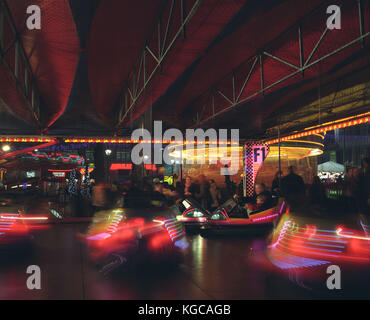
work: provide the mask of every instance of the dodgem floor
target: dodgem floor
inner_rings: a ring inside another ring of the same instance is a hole
[[[7,299],[256,299],[275,299],[290,298],[299,299],[328,298],[333,297],[332,292],[318,292],[307,287],[300,280],[272,271],[264,257],[265,253],[265,241],[245,238],[215,238],[205,239],[198,235],[189,236],[188,240],[190,245],[182,262],[177,266],[159,265],[129,271],[115,272],[105,276],[100,273],[98,268],[88,261],[84,245],[76,239],[76,234],[85,230],[88,225],[80,224],[56,225],[35,237],[33,252],[27,255],[19,252],[2,256],[0,274],[0,299]],[[41,270],[41,290],[28,290],[26,283],[29,276],[26,272],[29,265],[38,265]],[[350,297],[344,287],[339,297]],[[366,297],[366,292],[357,292],[356,297]]]

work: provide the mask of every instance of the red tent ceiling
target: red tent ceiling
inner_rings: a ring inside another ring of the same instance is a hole
[[[214,104],[203,111],[203,106],[212,104],[207,99],[211,89],[216,87],[232,100],[233,93],[233,73],[235,76],[235,87],[237,92],[242,89],[242,84],[251,67],[253,61],[257,61],[247,85],[240,94],[240,99],[253,99],[263,94],[253,95],[261,90],[261,76],[259,59],[254,60],[256,56],[262,49],[295,65],[300,66],[299,54],[298,27],[289,29],[287,33],[282,33],[305,16],[301,23],[303,55],[305,61],[310,55],[325,30],[327,17],[325,1],[319,0],[301,3],[297,6],[296,1],[287,1],[269,12],[255,18],[223,41],[216,45],[198,65],[189,80],[178,100],[176,109],[179,121],[184,125],[194,125],[194,114],[201,112],[201,125],[213,118],[213,113],[220,115],[230,109],[230,103],[221,95],[215,95]],[[329,31],[311,58],[310,63],[323,57],[360,36],[358,7],[356,1],[345,1],[342,7],[342,29]],[[360,41],[329,57],[324,61],[305,70],[304,75],[299,73],[275,85],[264,92],[266,94],[288,85],[319,76],[328,72],[362,48]],[[264,87],[271,85],[280,79],[293,73],[295,69],[270,57],[263,55],[263,81]],[[267,112],[268,106],[262,105],[258,111],[259,115]],[[365,18],[364,33],[369,32],[369,23]],[[368,16],[369,8],[365,4],[364,9],[364,17]],[[268,26],[263,25],[268,21]],[[317,7],[318,3],[323,5]]]
[[[245,4],[246,0],[203,0],[199,7],[187,26],[186,38],[182,38],[178,39],[161,66],[161,71],[156,73],[144,93],[137,101],[133,111],[132,121],[137,118],[160,97],[164,94],[169,87],[199,56],[204,55],[206,50],[214,39],[231,19],[241,8]]]
[[[132,121],[162,96],[193,62],[200,58],[194,70],[184,84],[184,89],[176,101],[176,109],[171,104],[165,108],[167,112],[176,110],[183,122],[194,115],[193,111],[200,108],[199,102],[212,87],[219,86],[227,93],[231,92],[230,75],[232,71],[248,70],[250,63],[245,61],[256,54],[319,4],[329,2],[321,0],[302,1],[286,0],[266,11],[252,11],[252,18],[206,51],[225,26],[248,0],[203,0],[196,12],[187,25],[186,38],[180,36],[162,63],[160,72],[156,73],[134,107]],[[107,124],[114,125],[114,114],[116,103],[130,72],[137,61],[145,43],[153,32],[153,28],[167,0],[137,0],[133,1],[109,0],[102,0],[94,15],[90,28],[87,46],[88,74],[89,83],[94,106],[99,115]],[[62,115],[66,107],[74,80],[80,51],[78,35],[68,0],[7,0],[8,4],[20,35],[44,103],[41,112],[41,119],[44,127],[49,127]],[[342,12],[343,16],[342,30],[331,32],[313,58],[321,56],[352,39],[357,31],[358,19],[352,19],[354,8],[348,9],[348,3],[354,3],[355,0],[345,2]],[[0,68],[0,95],[11,108],[29,122],[33,121],[32,115],[26,107],[24,100],[17,90],[3,64]],[[324,28],[327,16],[325,12],[321,12],[311,20],[303,21],[303,50],[306,58],[319,39]],[[290,36],[282,35],[281,42],[274,42],[273,47],[269,48],[270,52],[297,65],[298,35],[293,32]],[[360,44],[356,45],[336,55],[330,60],[305,72],[305,79],[313,77],[334,67],[359,48]],[[264,79],[266,85],[275,81],[279,75],[287,73],[289,67],[271,59],[264,57]],[[25,22],[27,18],[26,7],[33,4],[40,5],[42,12],[42,30],[27,30]],[[246,90],[242,95],[243,98],[260,86],[257,65]],[[369,31],[369,15],[365,14],[364,33]],[[297,75],[280,86],[303,79]],[[369,12],[368,2],[363,2],[367,13]],[[161,18],[166,19],[166,11]]]
[[[68,0],[16,0],[18,1],[7,1],[16,26],[20,35],[40,92],[46,106],[45,110],[41,110],[41,116],[44,127],[49,127],[62,114],[66,107],[70,91],[73,83],[80,50],[78,37],[73,17],[70,8]],[[41,10],[41,30],[28,30],[25,23],[28,16],[26,12],[28,6],[37,4]]]
[[[107,123],[112,125],[112,113],[120,92],[123,88],[124,82],[144,46],[146,40],[150,34],[164,1],[162,0],[143,0],[127,1],[105,0],[100,2],[90,29],[90,35],[87,48],[88,60],[88,74],[90,86],[94,104],[98,113]]]
[[[218,80],[224,77],[248,58],[252,56],[280,34],[319,4],[322,0],[303,1],[299,3],[295,0],[284,1],[280,6],[256,16],[251,21],[214,46],[207,55],[198,65],[178,101],[176,111],[180,114],[188,104],[210,87]],[[296,39],[295,45],[299,45]]]

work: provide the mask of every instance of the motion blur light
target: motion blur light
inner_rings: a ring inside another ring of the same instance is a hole
[[[6,152],[7,152],[11,149],[9,145],[3,145],[2,148],[3,151]]]
[[[106,148],[105,153],[107,156],[111,155],[112,151],[113,150],[107,149]]]

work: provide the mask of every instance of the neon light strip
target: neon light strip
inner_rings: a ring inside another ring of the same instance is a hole
[[[308,238],[312,241],[330,242],[338,243],[341,244],[341,243],[345,244],[349,243],[347,241],[333,240],[328,239],[312,238],[312,236],[311,236]],[[294,235],[295,238],[298,238],[306,240],[307,238],[307,236],[305,237],[297,235]],[[336,236],[330,236],[333,237],[338,237]]]
[[[191,208],[184,211],[186,212],[183,213],[183,217],[184,216],[188,213],[196,210],[193,208]]]
[[[355,235],[344,234],[340,233],[343,231],[342,228],[338,228],[336,231],[337,234],[342,237],[349,238],[364,240],[370,241],[370,237],[355,236]]]
[[[170,140],[138,140],[110,138],[106,138],[101,138],[70,138],[64,139],[64,143],[113,143],[111,144],[118,143],[135,144],[139,143],[158,144],[169,144],[175,142]],[[196,145],[198,144],[213,145],[217,146],[222,145],[240,145],[236,142],[226,141],[212,142],[214,141],[184,141],[183,143],[184,145],[188,144],[192,144]]]
[[[18,217],[2,216],[1,214],[0,218],[2,219],[13,220],[48,220],[48,217]]]
[[[27,142],[31,143],[46,142],[51,142],[56,140],[53,138],[41,138],[37,137],[33,138],[29,138],[17,137],[13,138],[5,137],[1,137],[0,140],[0,142],[17,142],[22,143]]]
[[[164,221],[155,219],[154,219],[151,221],[158,223],[160,223],[162,226],[164,223]]]
[[[319,260],[308,258],[303,257],[286,253],[281,251],[275,250],[275,252],[274,250],[270,256],[269,254],[269,259],[273,264],[282,269],[290,269],[299,268],[312,267],[316,266],[330,263],[329,261]]]
[[[295,140],[292,142],[295,142],[307,144],[312,144],[317,145],[321,147],[324,147],[324,144],[319,142],[312,141],[306,140],[308,141],[302,140]]]
[[[26,159],[28,159],[45,158],[49,160],[57,161],[62,160],[65,162],[69,161],[74,162],[83,163],[84,161],[84,159],[85,158],[74,155],[64,156],[62,154],[58,153],[54,153],[49,155],[46,153],[39,153],[35,154],[35,153],[30,152],[21,158]]]
[[[2,154],[0,157],[0,159],[13,158],[18,155],[25,154],[31,152],[36,149],[40,149],[45,148],[49,146],[55,145],[58,142],[55,140],[51,140],[50,142],[44,143],[40,145],[37,145],[20,150],[15,151],[10,153]]]
[[[103,240],[111,236],[111,234],[105,233],[101,233],[91,236],[87,237],[88,240]]]
[[[252,221],[261,221],[269,219],[271,219],[278,216],[280,214],[273,214],[268,216],[257,218],[252,218]]]
[[[124,143],[128,144],[147,143],[154,144],[158,143],[165,144],[169,144],[174,141],[168,140],[132,140],[128,138],[123,138],[101,137],[96,138],[82,137],[77,137],[63,138],[59,137],[65,143]],[[34,143],[39,142],[53,142],[57,143],[58,137],[53,137],[48,138],[42,137],[32,137],[10,136],[4,136],[0,138],[0,142]],[[198,144],[215,145],[217,146],[222,145],[240,145],[236,142],[226,141],[212,142],[214,141],[184,141],[183,145],[184,144],[192,144],[196,145]]]
[[[288,229],[292,227],[290,219],[284,223],[282,228],[277,241],[273,244],[268,247],[271,248],[275,248],[279,245],[288,250],[294,250],[294,248],[289,248],[288,245],[292,245],[296,247],[312,250],[324,251],[329,252],[335,252],[342,253],[342,251],[326,249],[322,249],[308,246],[305,246],[301,244],[294,244],[294,237],[303,238],[294,235],[295,231]],[[314,245],[325,246],[325,245],[317,243],[311,242],[314,240],[322,241],[319,239],[312,239],[311,237],[310,241],[305,241],[304,244],[309,244]],[[322,252],[316,252],[308,251],[300,249],[299,251],[314,254],[319,254],[323,255],[334,256],[330,254],[325,254]],[[331,245],[327,244],[326,246],[330,247],[335,247],[344,248],[346,247]],[[329,230],[320,230],[326,232],[336,232]],[[305,229],[298,227],[297,225],[297,229]],[[291,239],[286,239],[287,236]],[[326,235],[321,235],[324,236]]]
[[[281,138],[280,141],[285,141],[292,140],[298,138],[309,136],[321,133],[325,133],[327,131],[349,127],[362,124],[368,123],[370,119],[369,113],[365,113],[367,114],[367,116],[348,121],[342,122],[340,122],[345,120],[346,119],[339,120],[336,122],[329,122],[326,126],[320,127],[316,129],[307,129],[299,133],[291,135]],[[271,144],[278,143],[279,139],[274,139],[266,142],[267,144]]]
[[[173,241],[178,238],[184,236],[185,234],[182,227],[182,224],[177,221],[176,219],[168,219],[164,221],[164,224],[167,230],[172,241]]]
[[[291,243],[286,239],[282,239],[282,243],[283,242],[287,245],[292,245],[292,246],[306,249],[313,250],[317,250],[325,252],[334,252],[340,253],[344,252],[340,250],[326,249],[319,248],[303,245],[307,243],[305,241],[304,244],[301,244]],[[294,240],[290,240],[291,241],[295,242],[294,241]],[[282,244],[281,242],[280,244]],[[286,243],[287,242],[289,243]]]
[[[311,254],[320,255],[331,257],[339,258],[341,256],[332,254],[322,252],[318,252],[306,250],[299,250],[299,252],[307,253]],[[293,249],[288,247],[288,246],[281,243],[277,244],[283,247],[289,251],[296,251]],[[338,252],[342,253],[339,251],[338,251]],[[307,248],[310,249],[312,248]]]

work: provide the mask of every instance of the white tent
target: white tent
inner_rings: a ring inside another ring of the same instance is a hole
[[[329,161],[318,165],[318,172],[336,172],[341,173],[339,172],[344,172],[344,165],[331,161]]]

